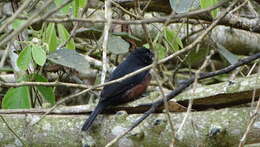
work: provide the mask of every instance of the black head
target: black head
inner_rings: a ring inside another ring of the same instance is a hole
[[[154,53],[150,50],[144,47],[139,47],[141,48],[136,48],[131,54],[130,56],[135,57],[144,64],[147,65],[152,64],[154,55]]]

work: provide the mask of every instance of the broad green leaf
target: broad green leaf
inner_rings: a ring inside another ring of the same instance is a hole
[[[217,42],[218,49],[217,49],[220,54],[231,64],[233,64],[237,62],[238,62],[239,59],[238,56],[237,56],[228,50],[224,47],[218,43]]]
[[[44,86],[36,86],[37,90],[40,92],[44,99],[45,99],[50,103],[53,105],[55,104],[55,97],[54,93],[53,88]],[[48,80],[44,77],[40,75],[34,74],[32,75],[34,80],[37,82],[48,82]]]
[[[60,37],[62,42],[64,42],[69,39],[70,34],[69,33],[66,29],[62,24],[59,24],[57,25],[58,29],[59,37]],[[71,49],[75,49],[75,44],[73,39],[72,37],[68,43],[67,42],[66,48]]]
[[[45,43],[46,41],[49,47],[49,51],[51,52],[54,52],[56,49],[58,45],[58,41],[55,28],[55,24],[54,23],[50,23],[47,28],[45,34],[46,39]]]
[[[218,2],[218,0],[200,0],[200,4],[201,8],[208,8],[208,7],[216,5]],[[214,17],[216,17],[217,13],[218,13],[219,9],[214,9],[216,10],[211,11],[211,15]]]
[[[199,0],[168,0],[170,1],[170,5],[173,10],[178,13],[183,13],[187,12],[192,9],[198,8],[199,6]]]
[[[124,40],[119,36],[110,35],[108,39],[108,50],[114,54],[123,54],[128,52],[130,46],[129,43]]]
[[[41,66],[43,66],[45,62],[47,57],[46,58],[46,53],[42,47],[38,45],[33,45],[32,48],[32,55],[35,62],[36,63]]]
[[[17,65],[21,70],[25,70],[29,67],[29,63],[30,64],[32,59],[31,54],[31,46],[27,46],[27,47],[23,49],[21,53],[20,53],[18,58],[17,61]]]
[[[13,29],[17,29],[18,28],[26,22],[25,20],[17,19],[15,19],[12,23],[12,27]]]
[[[89,71],[89,63],[85,58],[85,57],[78,53],[74,50],[64,49],[60,49],[53,53],[48,56],[48,60],[56,64],[62,65],[67,67],[75,69],[80,72],[83,73],[85,73]]]
[[[2,108],[7,109],[18,109],[27,108],[31,108],[30,96],[29,91],[29,87],[27,86],[21,86],[23,87],[14,88],[10,88],[5,95],[3,99],[2,106]]]

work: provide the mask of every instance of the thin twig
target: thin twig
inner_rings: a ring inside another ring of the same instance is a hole
[[[141,9],[141,14],[143,17],[146,10],[150,4],[152,0],[149,0],[144,7],[142,11]]]
[[[107,0],[106,2],[105,0],[105,18],[107,22],[105,25],[103,33],[103,39],[102,50],[103,48],[102,55],[102,64],[103,62],[102,68],[101,79],[101,83],[102,85],[105,81],[107,69],[108,64],[107,61],[107,48],[108,44],[109,32],[111,24],[112,14],[111,4],[111,0]]]
[[[247,136],[255,121],[260,110],[260,98],[259,96],[258,100],[255,110],[252,115],[248,125],[244,134],[240,141],[239,146],[239,147],[243,147],[246,141]],[[253,92],[252,99],[252,100],[255,100],[256,92],[256,87]],[[251,103],[251,107],[253,107],[253,101]],[[258,70],[258,74],[260,70],[260,69],[259,67]],[[257,79],[256,77],[256,83],[257,81],[258,77]]]
[[[254,17],[259,17],[258,13],[257,13],[252,4],[251,1],[248,1],[248,7],[251,12],[252,13],[256,16]]]
[[[251,68],[246,76],[247,76],[247,77],[251,75],[257,64],[257,62],[255,62]]]
[[[166,110],[165,114],[166,114],[168,121],[170,125],[170,127],[172,131],[173,137],[175,136],[175,132],[172,121],[171,121],[169,108],[166,96],[164,91],[162,87],[162,84],[159,78],[158,72],[154,70],[154,76],[157,83],[159,87],[161,94],[163,97],[165,110]],[[175,138],[172,139],[175,140]]]
[[[240,141],[239,146],[240,147],[244,147],[244,145],[246,141],[247,136],[254,123],[255,122],[257,117],[259,114],[258,113],[260,110],[260,99],[259,97],[258,102],[256,108],[252,116],[245,132],[243,136]]]
[[[140,19],[140,17],[132,13],[124,8],[119,4],[115,2],[113,0],[111,1],[113,5],[114,5],[122,11],[130,16],[131,16],[137,19]]]
[[[255,101],[256,93],[256,87],[255,87],[252,94],[251,107],[252,109]],[[257,61],[252,67],[249,72],[248,71],[247,77],[250,75],[257,64]],[[256,80],[255,82],[257,82],[257,77]],[[260,68],[258,69],[259,71],[260,69]],[[258,73],[259,73],[259,72],[258,71]]]
[[[68,83],[61,82],[55,81],[57,82],[26,82],[14,83],[0,82],[0,87],[14,87],[29,86],[45,86],[50,87],[63,86],[76,88],[80,88],[85,89],[91,87],[84,84],[80,84]]]
[[[240,9],[245,5],[247,4],[249,0],[244,0],[244,2],[231,11],[228,13],[232,14]]]
[[[7,47],[4,52],[1,59],[0,64],[0,68],[2,68],[3,67],[8,55],[8,53],[10,49],[10,44],[8,44]]]

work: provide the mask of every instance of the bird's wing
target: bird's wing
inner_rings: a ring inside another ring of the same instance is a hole
[[[115,83],[110,85],[105,86],[102,91],[101,94],[101,101],[109,99],[115,97],[119,95],[121,95],[128,90],[132,88],[136,85],[142,82],[143,79],[144,81],[145,76],[149,73],[147,70],[136,75],[126,79],[120,82]],[[139,67],[135,68],[127,68],[132,70],[130,71],[126,71],[128,70],[118,72],[116,71],[113,72],[109,80],[109,81],[120,78],[128,73],[130,73],[137,70],[141,68],[142,67]],[[119,73],[121,74],[118,74]]]

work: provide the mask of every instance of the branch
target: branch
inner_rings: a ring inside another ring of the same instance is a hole
[[[53,82],[25,82],[15,83],[11,83],[1,82],[0,80],[0,87],[14,87],[29,86],[45,86],[50,87],[59,86],[63,86],[77,88],[81,88],[85,89],[91,87],[84,84],[77,84],[71,83],[57,82],[59,81]]]
[[[120,115],[99,116],[94,123],[92,128],[88,135],[84,136],[79,132],[81,125],[85,120],[86,116],[85,115],[50,115],[37,126],[30,126],[40,116],[37,114],[13,114],[3,115],[10,125],[24,141],[26,144],[30,144],[30,146],[57,146],[57,142],[61,146],[83,146],[87,144],[90,146],[104,146],[107,142],[127,128],[127,125],[140,117],[142,115],[127,115],[124,113]],[[195,146],[201,146],[202,143],[205,146],[237,146],[241,137],[246,129],[248,120],[250,119],[250,112],[255,109],[241,108],[231,108],[214,111],[198,112],[191,112],[191,119],[188,119],[183,129],[183,138],[177,138],[176,142],[176,146],[190,146],[191,142]],[[151,146],[152,143],[155,146],[169,146],[172,140],[172,131],[170,130],[164,114],[157,114],[150,117],[149,118],[146,123],[141,124],[135,131],[119,141],[118,146],[123,143],[137,146],[141,144],[145,146]],[[1,138],[0,143],[3,146],[14,144],[16,138],[9,131],[2,121],[0,121]],[[259,133],[260,131],[259,127],[253,127],[250,131],[245,144],[260,142]],[[170,115],[171,119],[174,120],[174,129],[177,130],[183,118],[184,113],[175,113]],[[260,121],[259,115],[257,115],[257,122]],[[219,133],[214,134],[215,129]]]
[[[107,61],[107,52],[108,44],[109,32],[111,25],[112,13],[111,4],[111,0],[107,0],[106,2],[105,0],[105,18],[107,23],[106,23],[104,28],[102,48],[103,49],[102,52],[102,66],[101,79],[101,83],[102,85],[105,81],[107,69],[108,64]]]

